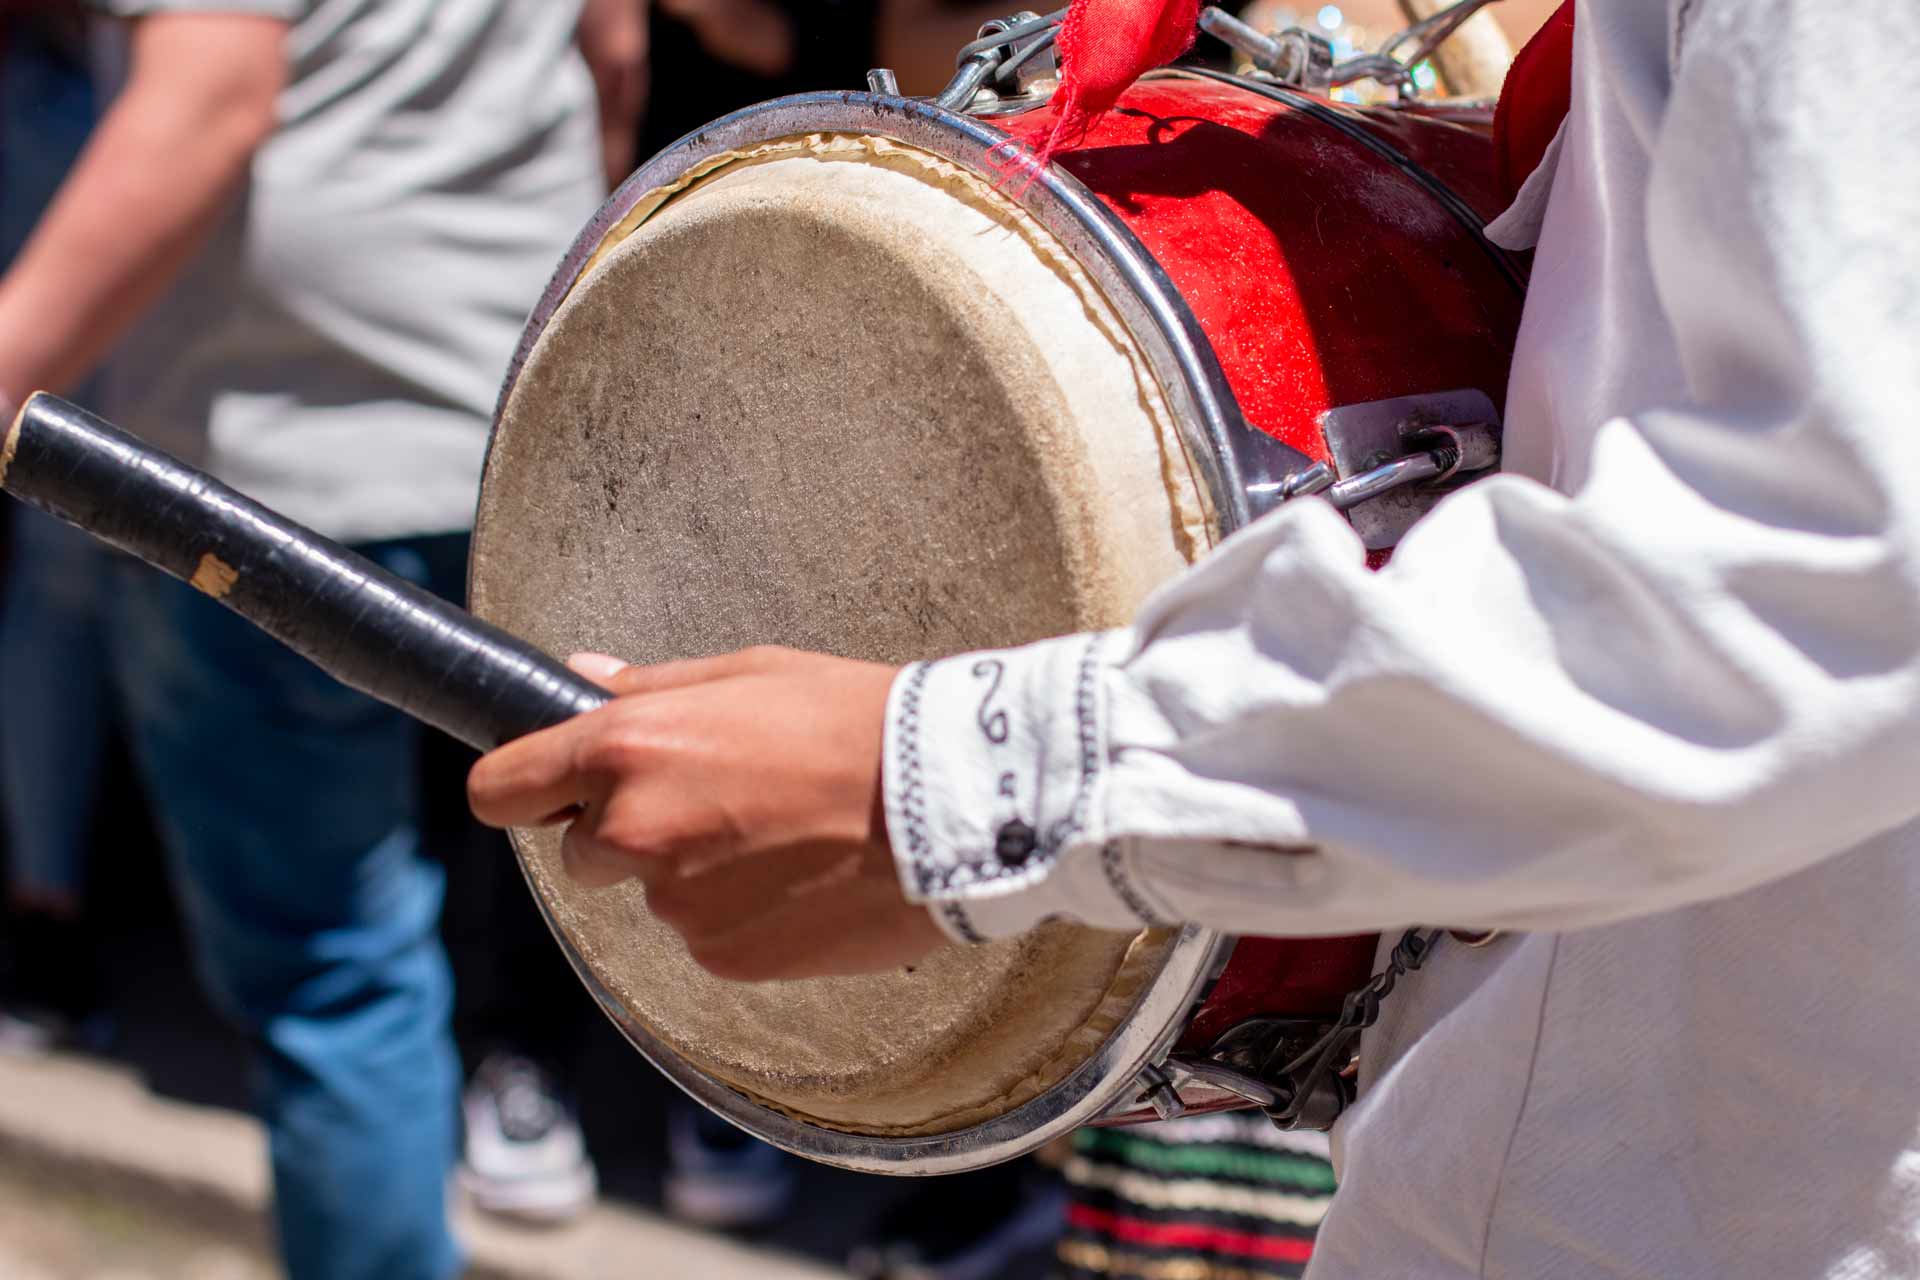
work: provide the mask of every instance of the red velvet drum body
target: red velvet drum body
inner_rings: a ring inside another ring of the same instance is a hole
[[[1476,226],[1501,212],[1489,125],[1383,108],[1354,108],[1290,93],[1279,99],[1242,84],[1169,72],[1138,83],[1078,148],[1056,162],[1093,192],[1154,256],[1193,312],[1232,388],[1245,422],[1317,461],[1330,460],[1321,415],[1339,406],[1453,387],[1479,388],[1501,405],[1523,298],[1521,266],[1484,241]],[[1367,981],[1379,938],[1369,936],[1320,939],[1242,938],[1178,1045],[1197,1053],[1249,1017],[1323,1018],[1337,1014],[1346,994]],[[1008,132],[1034,146],[1050,131],[1050,111],[1019,117]],[[1453,196],[1456,206],[1408,172],[1410,166]],[[1383,146],[1405,158],[1407,167],[1382,154]]]
[[[501,398],[475,535],[474,610],[552,653],[592,648],[646,662],[773,642],[896,662],[1125,623],[1150,589],[1261,513],[1317,466],[1345,478],[1379,463],[1352,450],[1353,411],[1436,393],[1471,393],[1492,417],[1501,399],[1521,301],[1522,269],[1479,234],[1494,205],[1486,128],[1408,111],[1363,110],[1207,73],[1169,71],[1138,82],[1078,148],[1037,174],[1015,158],[1052,129],[1051,108],[984,121],[913,100],[848,93],[785,98],[720,120],[648,162],[585,229],[532,317]],[[1198,926],[1113,935],[1062,924],[988,947],[953,948],[904,973],[744,988],[700,972],[632,887],[589,894],[561,876],[550,835],[525,831],[515,843],[541,906],[579,973],[629,1039],[690,1094],[743,1127],[800,1155],[870,1172],[943,1173],[1007,1159],[1085,1123],[1144,1117],[1152,1083],[1252,1019],[1325,1020],[1370,973],[1376,938],[1228,939]],[[1192,1110],[1236,1103],[1190,1071],[1178,1091]],[[1378,559],[1393,539],[1357,509],[1356,525]]]
[[[1501,402],[1522,299],[1511,265],[1435,195],[1356,134],[1390,147],[1424,170],[1484,222],[1501,211],[1493,194],[1493,156],[1488,129],[1382,108],[1360,109],[1289,93],[1314,113],[1239,84],[1171,72],[1139,82],[1095,127],[1084,145],[1057,160],[1122,221],[1161,265],[1197,319],[1224,371],[1247,424],[1320,461],[1328,456],[1319,416],[1336,406],[1452,387],[1478,387]],[[1027,143],[1045,137],[1049,112],[1038,111],[1013,121],[1008,132]]]

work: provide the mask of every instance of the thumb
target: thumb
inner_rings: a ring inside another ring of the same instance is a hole
[[[622,659],[595,652],[580,652],[572,655],[567,659],[566,665],[575,672],[611,690],[618,692],[614,679],[619,673],[631,665]]]
[[[595,653],[574,654],[567,662],[570,667],[619,695],[651,694],[774,669],[792,658],[790,651],[774,648],[760,647],[709,657],[685,659],[654,664],[630,664],[615,658]]]

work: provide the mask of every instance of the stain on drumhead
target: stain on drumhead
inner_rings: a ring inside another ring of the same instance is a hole
[[[1067,374],[1033,329],[1068,324],[1086,301],[1039,266],[1017,282],[982,274],[981,259],[1019,277],[1018,244],[979,254],[968,237],[1003,236],[990,215],[900,168],[795,157],[723,171],[677,199],[610,251],[558,309],[524,365],[497,432],[476,533],[474,592],[480,614],[558,654],[589,648],[648,663],[771,642],[891,662],[1013,643],[1125,621],[1146,587],[1179,566],[1151,405],[1124,385],[1115,410],[1091,410],[1068,377],[1134,378],[1136,368],[1093,333]],[[806,1120],[875,1134],[945,1132],[999,1114],[1045,1090],[1086,1059],[1122,1018],[1157,965],[1163,940],[1052,924],[1016,941],[941,951],[909,973],[752,985],[721,982],[700,970],[632,884],[589,893],[561,875],[553,833],[521,833],[516,844],[557,925],[600,982],[649,1030],[707,1073]],[[1138,421],[1108,425],[1145,441],[1125,465],[1096,452],[1083,418],[1129,408]],[[1159,530],[1160,547],[1140,551],[1137,529]],[[1159,504],[1144,521],[1127,504]]]

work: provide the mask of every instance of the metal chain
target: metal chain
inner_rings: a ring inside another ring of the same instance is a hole
[[[1361,1032],[1377,1022],[1382,1001],[1393,992],[1400,978],[1425,966],[1444,931],[1408,929],[1392,950],[1387,966],[1346,997],[1339,1017],[1315,1043],[1281,1068],[1277,1075],[1291,1087],[1291,1096],[1281,1105],[1266,1112],[1282,1129],[1296,1127],[1305,1112],[1332,1084],[1345,1097],[1339,1078],[1352,1056],[1352,1045]]]

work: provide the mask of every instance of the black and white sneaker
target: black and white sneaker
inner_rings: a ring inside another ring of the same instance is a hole
[[[0,922],[0,1053],[30,1055],[70,1049],[99,1053],[110,1047],[115,1035],[115,1023],[102,997],[98,940],[86,920],[71,920],[29,911],[10,911]]]
[[[932,1180],[884,1215],[868,1238],[849,1253],[848,1270],[858,1280],[991,1280],[1004,1275],[1017,1261],[1050,1248],[1066,1228],[1067,1192],[1058,1176],[1029,1162],[1024,1166],[1004,1166]]]
[[[516,1054],[494,1053],[485,1059],[464,1094],[465,1143],[459,1181],[478,1209],[497,1215],[551,1225],[569,1220],[591,1206],[597,1191],[597,1172],[586,1150],[575,1107],[558,1091],[551,1075],[531,1060]]]
[[[748,1230],[770,1226],[786,1214],[793,1198],[793,1174],[789,1157],[695,1105],[675,1100],[669,1111],[668,1169],[664,1184],[664,1198],[669,1214],[685,1223],[720,1230]]]

